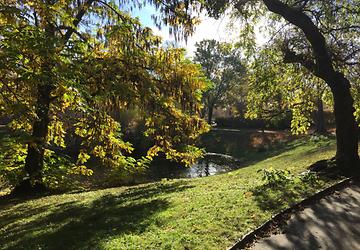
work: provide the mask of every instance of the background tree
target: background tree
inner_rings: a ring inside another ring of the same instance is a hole
[[[210,80],[213,87],[205,92],[203,98],[207,111],[208,123],[211,124],[213,115],[213,110],[216,105],[220,105],[229,104],[231,94],[242,83],[245,73],[245,69],[241,60],[240,51],[231,44],[214,40],[204,40],[195,44],[196,48],[194,61],[201,65],[206,75]]]
[[[10,1],[0,3],[0,66],[1,112],[9,117],[12,137],[18,139],[8,147],[1,147],[7,150],[3,155],[2,173],[16,172],[21,177],[17,179],[15,191],[29,191],[43,189],[48,176],[47,171],[54,171],[55,149],[66,147],[65,135],[77,136],[82,140],[75,164],[67,164],[71,167],[67,172],[92,174],[84,165],[90,157],[98,158],[103,164],[115,167],[130,168],[142,167],[161,151],[166,157],[189,164],[201,155],[201,151],[192,145],[192,140],[207,129],[206,124],[199,118],[200,104],[202,91],[206,88],[207,82],[199,67],[186,60],[182,49],[171,49],[165,50],[159,47],[160,38],[153,35],[150,29],[141,27],[140,23],[121,10],[115,1],[83,0]],[[153,146],[144,157],[136,160],[131,155],[133,148],[131,144],[123,140],[120,125],[109,113],[109,107],[125,108],[131,106],[137,106],[147,120],[147,129],[146,134],[152,138]]]

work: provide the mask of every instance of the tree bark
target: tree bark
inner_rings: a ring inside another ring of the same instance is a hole
[[[315,120],[315,133],[320,134],[325,134],[327,133],[326,124],[325,126],[324,108],[323,102],[321,98],[322,97],[318,97],[316,101],[317,111],[316,109]]]
[[[35,106],[36,119],[33,124],[31,141],[27,144],[27,155],[25,161],[25,165],[24,169],[26,173],[27,177],[14,188],[13,194],[17,195],[38,193],[46,190],[43,180],[44,155],[48,132],[48,128],[50,121],[49,112],[51,100],[51,92],[54,86],[52,81],[54,80],[53,78],[52,71],[54,64],[52,60],[52,56],[54,52],[55,45],[53,43],[53,47],[48,50],[48,57],[41,67],[43,78],[37,85],[37,96]],[[55,37],[55,27],[49,23],[45,28],[45,32],[50,39]]]
[[[38,89],[38,96],[36,104],[36,112],[37,118],[33,125],[32,137],[32,141],[28,143],[28,147],[27,156],[25,160],[25,171],[28,177],[16,188],[16,192],[21,193],[30,193],[35,190],[40,191],[45,189],[42,178],[43,177],[42,173],[44,164],[44,155],[45,149],[46,139],[48,132],[48,126],[50,122],[49,115],[49,111],[51,99],[50,96],[52,88],[49,84],[45,85],[39,84]]]
[[[333,66],[333,61],[328,51],[325,38],[317,27],[307,15],[300,10],[291,7],[279,0],[262,0],[270,11],[279,15],[292,24],[301,29],[304,33],[312,48],[316,63],[306,60],[301,56],[293,55],[302,65],[308,69],[315,75],[323,79],[331,89],[334,99],[334,104],[336,127],[337,150],[336,155],[336,159],[339,166],[348,167],[359,167],[358,144],[358,128],[356,124],[354,114],[353,99],[350,90],[350,83],[342,73],[336,71]]]
[[[350,89],[350,85],[349,81],[345,78],[343,74],[339,73],[335,79],[334,89],[332,91],[334,98],[334,107],[336,127],[336,133],[337,145],[336,160],[340,166],[349,167],[359,167],[358,144],[359,129],[355,119],[354,114],[355,110],[353,106],[353,99],[351,95]]]
[[[208,122],[211,126],[213,114],[214,105],[213,104],[209,104],[208,107]]]

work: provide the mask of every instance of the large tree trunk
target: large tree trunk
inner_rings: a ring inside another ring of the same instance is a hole
[[[37,191],[37,192],[45,190],[42,178],[42,174],[44,163],[44,155],[45,149],[46,139],[48,132],[48,126],[50,121],[49,116],[49,111],[51,98],[50,96],[52,88],[50,85],[39,84],[38,89],[38,95],[36,105],[36,112],[37,118],[33,125],[32,138],[31,142],[28,143],[27,156],[25,160],[25,170],[27,177],[15,188],[14,193],[19,194],[24,194],[33,193],[33,191]]]
[[[54,64],[52,60],[52,56],[55,51],[55,43],[53,46],[49,48],[47,58],[43,61],[47,62],[42,67],[43,72],[47,77],[47,79],[39,83],[37,87],[36,114],[38,118],[34,121],[32,135],[32,141],[28,143],[27,156],[25,162],[25,171],[27,176],[13,191],[14,194],[20,193],[31,194],[45,190],[42,175],[44,164],[44,157],[46,140],[48,132],[48,128],[50,121],[49,112],[51,101],[51,92],[54,86],[52,82],[52,71]],[[86,0],[81,7],[79,3],[79,10],[72,23],[73,27],[77,27],[90,6],[96,1],[94,0]],[[47,24],[45,25],[44,30],[51,43],[56,36],[56,28],[52,25],[57,22],[53,20],[48,20]],[[75,30],[75,29],[68,29],[66,33],[62,37],[62,43],[58,44],[59,48],[68,42]],[[52,5],[57,2],[53,0],[45,1],[47,5]]]
[[[337,73],[336,84],[334,84],[334,89],[332,90],[334,98],[334,107],[336,126],[337,150],[336,155],[336,159],[339,165],[347,168],[354,167],[358,167],[359,162],[358,149],[358,127],[355,120],[354,114],[353,99],[351,95],[350,88],[350,83],[341,73]]]
[[[315,64],[312,60],[308,60],[305,55],[298,55],[291,51],[286,51],[289,53],[285,56],[286,62],[300,63],[316,76],[323,79],[331,89],[334,99],[334,107],[335,111],[337,147],[336,158],[339,166],[347,168],[359,167],[358,144],[358,129],[355,122],[353,103],[353,99],[351,95],[349,82],[342,73],[336,71],[333,65],[333,61],[329,53],[325,38],[318,28],[308,16],[299,9],[293,8],[279,0],[262,0],[269,10],[281,16],[287,21],[301,29],[311,46],[315,60]]]

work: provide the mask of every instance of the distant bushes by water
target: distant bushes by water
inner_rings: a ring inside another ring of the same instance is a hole
[[[217,127],[223,128],[242,129],[264,129],[281,130],[290,129],[291,119],[291,113],[289,112],[285,112],[285,113],[278,116],[270,120],[256,119],[253,120],[239,117],[220,118],[216,118],[215,120]]]

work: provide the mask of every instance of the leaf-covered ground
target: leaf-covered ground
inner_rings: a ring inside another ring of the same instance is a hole
[[[2,249],[226,249],[247,233],[261,224],[283,208],[331,184],[331,181],[320,181],[315,185],[305,185],[306,188],[298,189],[299,182],[293,186],[289,184],[284,192],[274,191],[270,188],[265,192],[259,169],[288,169],[295,174],[303,171],[311,164],[319,160],[333,157],[335,148],[332,140],[315,142],[298,141],[289,145],[287,150],[272,157],[230,173],[205,178],[172,180],[129,187],[123,187],[80,193],[56,195],[25,201],[2,202],[0,206],[0,245]],[[262,192],[255,192],[258,188]]]

